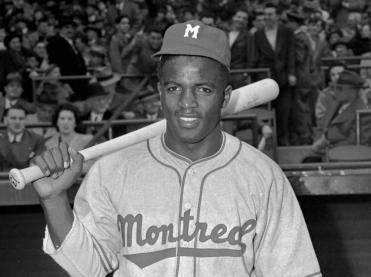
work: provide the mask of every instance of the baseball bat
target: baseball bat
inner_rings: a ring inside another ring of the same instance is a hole
[[[222,111],[222,116],[234,114],[253,107],[258,106],[273,100],[278,96],[279,88],[276,82],[271,79],[265,79],[233,90],[229,103]],[[140,142],[160,134],[166,130],[166,119],[162,120],[137,130],[94,146],[84,149],[78,152],[83,156],[85,161],[90,160]],[[10,184],[16,189],[21,190],[28,184],[45,176],[38,166],[31,166],[24,169],[12,169],[9,173]]]

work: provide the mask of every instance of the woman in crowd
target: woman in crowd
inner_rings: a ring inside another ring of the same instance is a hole
[[[35,46],[33,49],[33,50],[37,56],[37,57],[39,61],[39,70],[42,71],[46,71],[49,67],[50,66],[49,63],[48,54],[46,48],[45,42],[39,41]]]
[[[50,149],[56,147],[61,142],[65,142],[72,148],[78,151],[84,149],[89,142],[94,136],[90,134],[83,134],[78,132],[81,123],[80,118],[78,111],[76,107],[70,104],[63,104],[57,108],[52,122],[54,127],[57,129],[57,132],[45,142],[46,149]],[[84,173],[89,169],[93,162],[94,161],[89,161],[84,163]]]

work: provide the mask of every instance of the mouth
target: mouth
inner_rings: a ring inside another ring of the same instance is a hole
[[[185,128],[192,128],[196,127],[200,123],[201,119],[200,117],[194,115],[190,116],[192,115],[185,116],[183,115],[178,117],[178,120],[181,126]]]

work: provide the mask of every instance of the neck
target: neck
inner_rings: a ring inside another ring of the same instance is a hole
[[[66,142],[70,142],[73,137],[75,133],[75,131],[70,132],[72,133],[60,133],[61,139]]]
[[[20,132],[18,132],[16,133],[9,129],[8,128],[8,133],[14,136],[17,136],[23,133],[24,131],[24,130]]]
[[[18,100],[18,98],[15,98],[8,95],[6,95],[5,98],[10,101]]]
[[[277,26],[277,24],[273,24],[271,25],[266,25],[266,27],[265,28],[269,30],[272,30],[276,28]]]
[[[194,143],[180,142],[175,139],[170,133],[166,132],[165,135],[165,143],[168,147],[170,149],[176,153],[182,156],[187,158],[192,161],[196,161],[213,155],[219,150],[222,144],[223,138],[222,132],[218,126],[214,131],[201,141]]]

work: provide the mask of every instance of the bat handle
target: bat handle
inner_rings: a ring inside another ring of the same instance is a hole
[[[21,169],[14,169],[10,170],[9,175],[10,182],[13,187],[18,190],[21,190],[29,183],[44,177],[44,175],[40,168],[37,166],[33,166],[26,168],[19,170]]]

